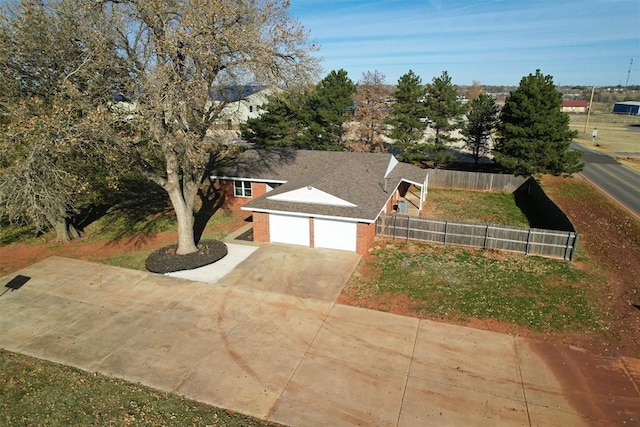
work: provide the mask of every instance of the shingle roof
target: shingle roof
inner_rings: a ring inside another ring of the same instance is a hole
[[[398,185],[403,179],[420,184],[424,182],[428,171],[399,162],[385,178],[390,162],[396,162],[391,154],[383,153],[364,153],[294,150],[246,150],[236,164],[219,175],[230,178],[238,178],[282,182],[286,182],[265,195],[247,203],[244,207],[250,210],[256,210],[304,213],[313,215],[352,218],[368,221],[375,220]],[[339,206],[311,203],[303,203],[270,199],[269,197],[305,187],[315,188],[356,205],[356,207]]]

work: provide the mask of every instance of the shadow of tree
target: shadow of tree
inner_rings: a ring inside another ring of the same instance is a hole
[[[194,239],[197,244],[200,240],[208,222],[213,215],[221,208],[224,202],[224,198],[221,192],[214,187],[213,183],[209,182],[208,185],[204,185],[199,189],[198,194],[200,201],[200,207],[196,213],[194,219]]]
[[[143,179],[129,181],[122,186],[123,190],[119,192],[114,203],[96,207],[91,210],[84,221],[88,224],[103,217],[98,232],[112,236],[112,240],[117,240],[128,237],[134,238],[142,243],[147,239],[164,230],[168,222],[172,221],[167,218],[173,211],[167,194],[162,188],[151,182]]]

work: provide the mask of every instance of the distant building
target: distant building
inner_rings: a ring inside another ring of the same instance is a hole
[[[634,101],[628,101],[626,102],[615,102],[613,109],[613,113],[619,114],[632,115],[640,115],[640,102]]]
[[[586,113],[589,108],[589,102],[585,100],[563,100],[562,103],[562,108],[561,108],[563,112],[572,113]]]
[[[269,95],[274,94],[273,90],[258,86],[245,86],[237,88],[223,88],[211,94],[212,104],[227,103],[219,114],[214,126],[216,129],[238,130],[241,124],[246,123],[248,119],[257,118],[263,111],[263,106],[267,104]]]

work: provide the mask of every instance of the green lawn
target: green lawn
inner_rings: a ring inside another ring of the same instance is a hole
[[[541,258],[420,243],[395,243],[382,241],[375,247],[372,257],[363,261],[367,265],[361,270],[369,273],[353,275],[346,291],[356,297],[373,300],[383,300],[388,296],[406,296],[413,303],[416,316],[446,318],[457,320],[472,317],[483,319],[494,319],[519,325],[540,331],[593,331],[599,328],[600,317],[587,283],[595,278],[575,267],[572,263]]]
[[[505,193],[496,193],[461,190],[439,189],[430,189],[427,198],[423,215],[432,218],[440,218],[454,221],[489,224],[497,224],[506,226],[523,227],[529,227],[529,220],[517,204],[515,194]]]
[[[175,395],[158,391],[138,384],[134,384],[95,373],[91,373],[58,364],[0,350],[0,425],[11,426],[25,425],[52,426],[74,425],[113,426],[276,426],[249,417],[222,410]]]

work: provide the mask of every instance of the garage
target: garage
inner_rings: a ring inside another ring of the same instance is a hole
[[[303,217],[279,214],[272,214],[269,215],[269,240],[272,242],[292,244],[306,246],[310,246],[309,217]]]
[[[314,246],[320,248],[337,249],[355,252],[357,249],[357,223],[353,222],[314,218]]]

